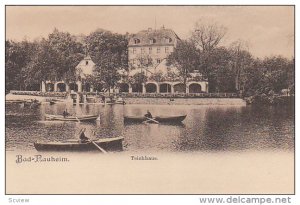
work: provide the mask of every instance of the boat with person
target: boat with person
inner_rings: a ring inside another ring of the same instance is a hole
[[[34,142],[34,146],[37,151],[94,151],[98,150],[99,152],[99,148],[102,149],[105,154],[107,150],[108,151],[122,151],[123,147],[122,143],[124,139],[124,137],[114,137],[112,138],[106,138],[94,140],[90,140],[83,142],[80,140],[70,140],[58,142],[55,141],[51,142]]]
[[[124,99],[120,97],[116,98],[115,96],[114,98],[110,98],[105,101],[105,104],[110,104],[111,105],[118,104],[125,105],[126,103]]]
[[[152,118],[149,118],[145,116],[124,116],[124,122],[127,123],[137,123],[146,122],[146,121],[150,123],[157,123],[155,122],[162,123],[180,123],[185,119],[187,115],[178,115],[174,116],[156,116]]]
[[[125,100],[121,97],[118,97],[115,101],[116,104],[120,104],[125,105],[126,104]]]
[[[50,105],[54,105],[56,102],[52,100],[50,101],[49,102]]]
[[[57,115],[45,114],[45,118],[46,120],[55,121],[70,121],[85,122],[89,122],[96,121],[99,116],[100,115],[83,115],[79,116],[67,115],[68,116],[61,115]]]

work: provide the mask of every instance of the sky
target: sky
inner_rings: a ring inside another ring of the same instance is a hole
[[[207,22],[215,22],[227,28],[227,33],[221,44],[227,46],[238,39],[247,42],[250,52],[257,57],[264,57],[276,55],[280,55],[290,58],[294,56],[294,6],[6,6],[6,39],[20,41],[26,38],[30,40],[45,37],[56,28],[61,31],[65,31],[75,35],[82,34],[87,35],[98,28],[109,30],[115,33],[125,34],[126,32],[133,33],[149,28],[159,28],[163,26],[174,30],[181,39],[187,39],[190,35],[194,28],[195,23],[200,20]]]

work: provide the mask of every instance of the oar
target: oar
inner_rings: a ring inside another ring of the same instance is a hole
[[[90,140],[90,142],[94,144],[97,148],[105,154],[107,154],[107,151],[106,151],[93,141]]]
[[[80,123],[80,121],[77,116],[75,116],[78,122]]]
[[[79,133],[78,135],[79,135],[80,138],[81,133],[85,131],[85,128],[82,128]]]
[[[143,122],[145,122],[152,121],[158,124],[160,123],[152,118],[150,118],[146,117],[147,120]]]

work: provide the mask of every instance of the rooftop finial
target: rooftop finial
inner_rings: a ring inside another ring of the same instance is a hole
[[[89,56],[88,55],[88,47],[86,43],[84,50],[85,54],[85,57]]]

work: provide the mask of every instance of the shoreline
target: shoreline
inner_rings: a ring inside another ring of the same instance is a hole
[[[168,98],[164,97],[128,97],[123,99],[126,101],[126,104],[151,104],[174,105],[231,105],[246,106],[246,102],[244,99],[238,98],[183,98],[185,97],[179,98],[173,98],[172,101]],[[7,94],[6,97],[6,102],[33,100],[35,99],[43,103],[48,103],[51,99],[55,99],[53,97],[49,97],[29,95],[23,95]],[[61,101],[57,103],[72,103],[72,101],[62,98],[57,97],[55,98]],[[83,104],[106,105],[103,103],[76,103],[79,104]]]

